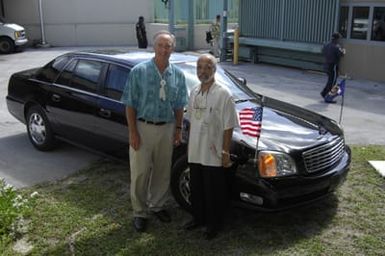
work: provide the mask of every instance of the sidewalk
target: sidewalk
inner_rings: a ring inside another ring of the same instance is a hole
[[[326,104],[321,97],[320,93],[326,82],[327,78],[325,74],[297,69],[271,65],[261,64],[242,63],[235,65],[229,62],[220,63],[225,68],[237,76],[246,78],[249,87],[259,93],[287,102],[298,105],[333,119],[339,121],[341,105],[341,97],[337,97],[337,104]],[[359,145],[372,144],[385,145],[385,83],[381,83],[364,80],[346,80],[346,87],[342,121],[341,123],[344,129],[346,142],[349,144],[361,144]]]

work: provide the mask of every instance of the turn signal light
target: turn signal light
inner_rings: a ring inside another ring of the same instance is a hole
[[[277,175],[277,166],[275,157],[271,154],[260,154],[258,164],[260,176],[263,177],[276,177]]]

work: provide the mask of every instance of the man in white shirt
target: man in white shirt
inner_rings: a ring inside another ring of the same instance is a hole
[[[215,81],[216,63],[215,57],[209,54],[205,54],[200,56],[197,62],[197,74],[201,84],[195,87],[190,94],[187,116],[190,121],[190,127],[188,151],[188,160],[190,167],[191,200],[193,211],[193,221],[186,224],[185,228],[189,230],[199,226],[206,226],[205,237],[208,239],[215,237],[222,224],[227,195],[226,176],[226,172],[231,165],[230,154],[230,149],[232,138],[233,128],[239,125],[235,104],[228,88]]]

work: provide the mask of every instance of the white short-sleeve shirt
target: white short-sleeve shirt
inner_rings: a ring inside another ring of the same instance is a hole
[[[215,82],[208,91],[202,94],[200,85],[197,86],[191,91],[189,100],[187,117],[190,121],[190,128],[188,150],[188,162],[201,164],[207,166],[222,166],[222,151],[224,131],[239,126],[238,116],[235,108],[235,104],[232,98],[230,91],[225,87]]]

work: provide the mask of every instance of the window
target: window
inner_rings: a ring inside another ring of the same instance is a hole
[[[372,37],[371,39],[375,41],[385,41],[385,7],[375,7],[373,13],[372,33]]]
[[[70,81],[72,76],[72,73],[77,63],[77,60],[72,60],[64,69],[63,71],[57,79],[56,82],[58,84],[65,85],[69,86],[70,85]]]
[[[72,60],[64,69],[63,71],[57,79],[56,83],[59,84],[73,87],[79,89],[91,92],[96,92],[99,78],[101,72],[104,65],[100,62],[88,60]]]
[[[37,75],[37,79],[47,82],[53,82],[56,78],[64,66],[68,62],[69,58],[68,56],[63,56],[57,58],[49,63],[39,70],[38,74]]]
[[[72,84],[71,82],[72,87],[91,92],[95,92],[97,91],[97,87],[98,81],[103,65],[101,62],[86,60],[79,60],[77,65],[73,73]]]
[[[110,65],[107,76],[104,91],[104,95],[108,97],[116,100],[120,100],[122,93],[128,79],[129,71],[128,69],[120,66],[114,65]]]
[[[348,26],[348,17],[349,9],[346,5],[345,7],[341,7],[340,11],[339,26],[339,33],[344,37],[342,38],[347,38]]]
[[[354,39],[360,39],[367,40],[368,28],[369,8],[370,7],[353,7],[353,13],[351,31],[351,38]]]

